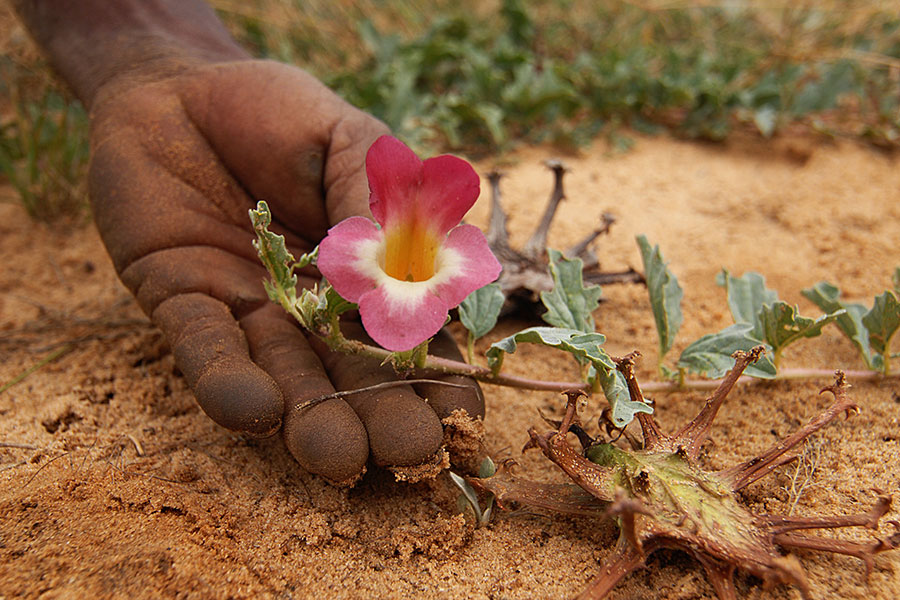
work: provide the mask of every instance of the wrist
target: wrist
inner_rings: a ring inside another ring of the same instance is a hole
[[[204,64],[249,59],[250,55],[233,40],[210,7],[198,0],[13,0],[14,8],[39,45],[48,56],[54,67],[85,105],[90,106],[102,87],[151,81],[173,76],[186,69]]]

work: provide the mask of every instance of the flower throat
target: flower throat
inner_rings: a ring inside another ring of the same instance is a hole
[[[417,282],[429,280],[434,274],[436,257],[439,245],[438,241],[431,231],[415,222],[392,226],[385,240],[384,272],[391,277],[402,281]]]

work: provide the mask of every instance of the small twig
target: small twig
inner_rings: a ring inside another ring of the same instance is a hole
[[[22,487],[23,489],[29,485],[37,476],[42,470],[57,460],[67,456],[71,453],[65,452],[49,460],[39,467],[25,483]]]
[[[329,394],[305,401],[299,404],[295,405],[294,410],[302,410],[318,404],[327,400],[337,398],[341,398],[361,393],[386,389],[414,384],[420,384],[425,383],[442,385],[450,387],[465,388],[469,386],[433,379],[424,378],[420,379],[410,379],[384,382],[356,389],[340,391]]]
[[[17,443],[11,442],[0,442],[0,448],[12,448],[30,450],[37,450],[38,448],[34,446],[26,444]]]
[[[742,376],[734,384],[746,384],[750,383],[761,384],[765,382],[822,378],[832,378],[835,370],[831,369],[782,368],[774,378],[765,379],[748,376]],[[723,379],[711,379],[707,380],[686,380],[681,384],[669,381],[661,381],[642,383],[641,388],[647,392],[674,392],[690,390],[699,390],[716,389],[721,383]],[[856,382],[874,380],[884,378],[895,378],[899,376],[892,375],[886,376],[878,371],[866,370],[843,370],[846,376]]]
[[[132,443],[135,448],[138,457],[143,457],[145,454],[144,450],[141,444],[136,437],[131,434],[126,434],[126,436]]]
[[[93,449],[96,445],[98,440],[98,436],[95,436],[93,441],[87,449],[87,451],[81,463],[75,473],[80,473],[84,466],[88,458],[91,457]],[[92,461],[91,467],[93,464],[93,458]]]
[[[108,340],[113,340],[122,338],[131,335],[132,330],[101,334],[89,334],[80,336],[34,348],[27,349],[28,352],[34,353],[38,353],[52,350],[61,346],[72,345],[77,345],[87,341]]]
[[[13,386],[22,381],[41,368],[53,362],[71,351],[76,347],[72,343],[59,348],[31,367],[22,372],[4,385],[0,386],[0,393],[4,392]]]
[[[27,461],[18,461],[18,462],[7,465],[1,468],[0,467],[0,472],[11,469],[19,467],[27,464]]]

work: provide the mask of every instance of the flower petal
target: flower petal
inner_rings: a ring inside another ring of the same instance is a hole
[[[443,325],[448,315],[448,307],[444,301],[432,294],[427,284],[390,279],[382,282],[378,288],[363,295],[359,302],[359,313],[366,332],[380,345],[390,351],[402,351],[411,349],[437,333]]]
[[[421,222],[430,224],[441,237],[458,224],[474,204],[480,194],[480,178],[469,163],[457,157],[448,154],[424,160],[421,183],[419,187],[416,208]]]
[[[406,221],[415,215],[416,198],[423,172],[423,164],[414,152],[399,140],[390,136],[382,136],[376,140],[368,150],[366,158],[366,169],[370,192],[370,209],[375,219],[384,227],[397,220]]]
[[[378,248],[383,245],[383,234],[371,220],[363,217],[356,216],[345,219],[330,229],[326,237],[320,242],[317,264],[320,271],[342,297],[351,302],[358,302],[363,295],[377,286],[377,275],[381,270],[378,264]]]
[[[438,267],[434,279],[434,292],[451,308],[456,306],[472,292],[495,280],[502,270],[502,266],[491,251],[482,231],[473,225],[461,225],[451,230],[438,255]]]

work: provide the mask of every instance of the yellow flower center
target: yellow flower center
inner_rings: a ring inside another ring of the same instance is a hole
[[[440,245],[439,241],[432,232],[417,223],[413,222],[394,225],[386,234],[384,262],[384,272],[391,277],[403,281],[418,282],[430,279],[434,274],[436,256]]]

